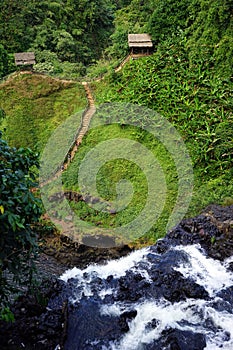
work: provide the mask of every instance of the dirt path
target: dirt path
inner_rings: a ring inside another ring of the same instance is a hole
[[[87,82],[82,82],[82,86],[83,85],[86,92],[86,94],[88,102],[88,107],[84,113],[82,119],[81,127],[78,134],[73,147],[70,151],[68,160],[64,165],[64,169],[68,169],[67,168],[69,164],[73,159],[78,149],[78,147],[81,143],[83,138],[87,132],[88,130],[89,125],[92,118],[95,113],[96,109],[93,96],[92,95],[90,88]]]
[[[66,158],[66,160],[63,164],[62,169],[60,169],[55,173],[53,177],[45,181],[40,183],[40,186],[44,186],[51,182],[60,176],[61,176],[62,172],[67,169],[70,163],[73,159],[77,151],[80,144],[81,144],[82,140],[86,133],[87,133],[90,122],[96,110],[93,97],[89,86],[87,82],[82,82],[82,86],[83,85],[86,92],[86,94],[88,102],[88,106],[86,110],[84,112],[82,117],[81,126],[78,130],[79,131],[77,135],[76,139],[72,147],[69,151],[65,158]]]
[[[84,81],[83,80],[82,84],[85,90],[88,103],[88,108],[84,111],[81,122],[81,126],[79,127],[76,139],[72,147],[67,154],[65,158],[66,159],[63,164],[62,168],[57,171],[54,176],[45,182],[44,182],[39,185],[43,186],[53,181],[57,178],[61,176],[63,171],[67,169],[70,163],[73,159],[81,143],[83,138],[87,132],[91,121],[96,111],[94,99],[88,82]],[[52,220],[55,225],[60,229],[61,234],[65,235],[69,237],[73,237],[74,241],[76,236],[78,238],[76,234],[76,229],[74,224],[72,218],[68,218],[68,220],[65,220],[57,218],[53,218]],[[115,70],[115,72],[119,72],[130,59],[136,59],[146,55],[135,55],[129,54],[119,65]],[[95,81],[101,81],[104,77],[95,79]],[[68,83],[72,81],[64,80],[59,80]]]

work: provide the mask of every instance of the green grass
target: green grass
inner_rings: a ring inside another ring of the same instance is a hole
[[[110,206],[118,199],[117,204],[120,205],[126,201],[127,203],[127,196],[126,191],[121,192],[122,197],[117,197],[117,184],[124,179],[131,183],[133,191],[132,196],[126,206],[122,208],[115,214],[110,214],[100,208],[92,206],[81,201],[77,203],[71,202],[71,207],[80,219],[89,223],[94,226],[97,225],[99,229],[115,229],[128,224],[139,216],[146,204],[148,191],[148,182],[145,173],[138,165],[128,159],[124,159],[124,150],[121,157],[107,161],[99,168],[95,179],[93,174],[93,181],[96,181],[97,195],[103,201],[107,201]],[[165,204],[159,196],[159,192],[153,193],[154,197],[158,196],[155,200],[155,205],[164,206],[160,218],[155,223],[147,234],[142,239],[148,241],[156,239],[164,235],[166,231],[166,225],[177,197],[177,175],[175,165],[173,160],[164,146],[159,142],[152,138],[151,134],[136,127],[132,126],[123,127],[118,124],[111,124],[91,129],[84,139],[73,161],[67,171],[63,173],[63,178],[64,189],[80,192],[82,189],[78,182],[78,176],[80,168],[85,158],[89,156],[89,152],[93,150],[98,145],[112,139],[122,139],[136,140],[136,142],[148,147],[159,163],[165,176],[166,184],[166,193]],[[137,232],[133,232],[131,236],[132,241],[140,237]],[[94,167],[90,167],[91,173]],[[114,150],[109,149],[109,153]],[[156,188],[159,189],[159,183]],[[155,206],[153,211],[156,212]]]
[[[65,82],[53,79],[49,77],[32,74],[25,74],[16,76],[4,84],[0,85],[0,107],[6,112],[6,118],[2,121],[1,129],[6,129],[2,136],[7,139],[10,145],[17,147],[29,147],[37,151],[42,151],[53,131],[60,125],[70,116],[86,108],[86,97],[85,92],[81,84]]]
[[[199,213],[210,204],[219,204],[225,206],[233,204],[233,184],[232,180],[233,176],[233,170],[229,169],[219,176],[208,180],[201,176],[199,170],[195,178],[195,184],[193,196],[187,216],[191,217]]]

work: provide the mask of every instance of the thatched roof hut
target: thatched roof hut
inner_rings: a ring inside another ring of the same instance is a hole
[[[153,44],[151,38],[149,34],[143,33],[145,34],[128,34],[128,43],[130,50],[131,48],[131,53],[140,53],[149,54],[152,52]]]
[[[24,66],[29,65],[31,66],[35,64],[36,63],[35,59],[35,55],[34,52],[25,52],[21,53],[14,53],[15,61],[16,66]]]

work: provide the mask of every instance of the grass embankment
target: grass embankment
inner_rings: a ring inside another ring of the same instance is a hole
[[[202,56],[198,62],[190,62],[188,58],[188,48],[186,51],[181,41],[169,47],[161,48],[152,56],[128,62],[121,72],[109,74],[104,80],[92,84],[96,102],[100,105],[106,102],[128,102],[148,107],[158,112],[172,123],[183,138],[192,160],[194,176],[194,191],[190,207],[186,216],[192,216],[198,213],[206,206],[211,203],[226,204],[233,202],[232,166],[233,142],[232,91],[232,81],[219,75],[214,69],[209,56]],[[104,126],[99,130],[92,130],[84,139],[79,151],[70,169],[64,176],[65,188],[79,191],[76,181],[77,177],[77,168],[88,151],[92,149],[96,144],[113,137],[125,137],[134,138],[153,152],[164,170],[168,189],[166,201],[162,214],[156,223],[146,236],[145,240],[153,240],[165,234],[166,223],[174,205],[177,193],[177,175],[173,161],[166,151],[162,151],[162,145],[152,139],[146,132],[128,127],[122,128],[118,125]],[[145,204],[147,190],[145,178],[138,167],[126,161],[118,160],[107,163],[99,172],[97,178],[97,187],[101,196],[111,201],[116,195],[115,186],[119,179],[125,178],[131,181],[134,187],[134,195],[129,207],[114,215],[97,212],[82,202],[72,205],[82,219],[104,227],[122,225],[131,220],[138,214]]]
[[[77,214],[80,219],[98,227],[98,231],[101,232],[101,227],[109,232],[113,229],[124,226],[136,219],[146,205],[148,189],[147,177],[135,159],[135,162],[127,158],[126,150],[122,149],[122,158],[113,159],[106,162],[99,170],[95,179],[92,165],[89,172],[93,172],[93,182],[96,182],[98,196],[106,201],[110,204],[110,210],[100,210],[82,201],[78,202],[71,202],[71,207]],[[118,124],[113,124],[108,126],[93,128],[85,137],[79,150],[69,168],[63,175],[64,187],[69,190],[80,192],[79,184],[77,184],[78,170],[84,159],[84,157],[98,145],[109,140],[121,138],[131,140],[135,140],[150,150],[158,161],[163,170],[167,185],[167,190],[164,208],[160,217],[157,221],[152,230],[153,234],[145,237],[141,239],[141,243],[152,243],[157,235],[155,232],[159,231],[164,233],[167,222],[175,203],[177,194],[177,175],[174,163],[164,146],[153,140],[151,136],[138,128],[131,126],[122,126]],[[132,196],[127,204],[127,189],[123,189],[121,193],[117,192],[117,187],[122,179],[130,182],[133,188]],[[111,204],[118,200],[117,205],[124,206],[114,214],[111,214]],[[132,237],[132,241],[139,236],[136,228],[127,236],[126,241]],[[157,187],[152,195],[159,201],[159,192],[162,186],[157,183]],[[156,215],[160,208],[153,208],[153,215]],[[142,163],[147,167],[146,158]],[[113,152],[109,148],[109,155]],[[142,219],[147,220],[145,214]],[[151,209],[152,202],[148,206]],[[120,196],[122,197],[122,204]],[[126,201],[127,205],[124,205]]]
[[[6,128],[2,136],[8,140],[10,145],[17,147],[29,147],[37,151],[42,151],[53,131],[69,117],[79,111],[83,110],[86,106],[86,97],[85,92],[81,84],[59,80],[37,74],[21,74],[13,77],[0,86],[0,106],[4,111],[6,115],[2,122],[1,129]]]

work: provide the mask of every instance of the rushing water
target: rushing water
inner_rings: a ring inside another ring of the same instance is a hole
[[[223,262],[208,258],[202,248],[198,244],[192,245],[171,247],[160,255],[154,246],[136,251],[121,259],[109,261],[106,265],[91,265],[82,270],[74,268],[65,272],[60,278],[67,284],[70,303],[68,329],[68,336],[65,349],[88,350],[94,349],[105,350],[132,350],[173,349],[192,350],[206,349],[210,350],[223,349],[233,349],[233,274],[229,268],[232,262],[233,258],[229,258]]]

